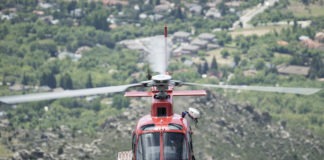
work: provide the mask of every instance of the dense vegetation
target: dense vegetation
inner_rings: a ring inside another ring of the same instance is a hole
[[[177,1],[180,5],[170,12],[163,13],[164,18],[159,21],[141,20],[138,15],[142,12],[152,14],[153,7],[161,2],[157,0],[142,4],[135,0],[129,1],[129,6],[117,5],[113,7],[107,7],[99,2],[75,1],[58,1],[52,9],[43,9],[38,6],[36,0],[27,0],[19,1],[3,0],[0,5],[0,9],[5,14],[11,14],[10,8],[17,7],[16,16],[10,20],[0,20],[0,82],[0,95],[21,94],[39,91],[39,86],[47,86],[53,89],[59,87],[66,89],[78,89],[132,83],[145,79],[146,64],[143,53],[129,50],[117,44],[121,40],[162,34],[164,23],[168,24],[171,33],[178,31],[190,31],[195,28],[197,34],[210,31],[216,28],[226,29],[215,34],[220,46],[225,48],[221,53],[223,58],[234,59],[234,66],[223,66],[218,64],[215,58],[209,64],[205,56],[209,54],[202,51],[198,53],[202,63],[193,64],[197,67],[189,67],[183,64],[184,60],[191,59],[190,55],[172,59],[168,69],[175,74],[172,78],[188,81],[211,83],[227,82],[232,84],[245,85],[259,85],[301,87],[314,87],[323,88],[324,84],[316,79],[324,77],[323,51],[307,48],[299,43],[299,36],[303,35],[314,38],[315,33],[324,28],[324,17],[312,18],[312,25],[305,29],[297,25],[297,19],[292,13],[278,12],[289,5],[288,1],[282,1],[253,20],[252,24],[286,21],[294,22],[293,26],[261,36],[240,36],[233,38],[226,31],[238,17],[235,13],[231,13],[227,7],[222,3],[218,6],[223,16],[221,20],[203,18],[199,15],[192,15],[180,8],[184,5]],[[98,128],[104,123],[108,116],[120,114],[123,109],[131,103],[120,95],[100,97],[92,97],[91,101],[82,98],[57,100],[22,104],[13,109],[7,110],[7,116],[10,121],[12,129],[20,128],[42,130],[59,126],[65,125],[75,130],[83,130],[85,134],[93,135]],[[248,101],[264,111],[268,111],[278,120],[286,120],[296,128],[301,127],[314,130],[320,135],[324,137],[324,122],[323,113],[324,95],[323,91],[315,95],[307,96],[246,92],[238,94],[234,92],[226,91],[226,95],[239,101]],[[278,74],[275,65],[290,64],[312,67],[308,77],[298,76],[282,76]],[[59,20],[59,24],[54,24],[41,16],[34,14],[33,10],[41,10],[46,15],[52,15],[54,19]],[[10,91],[7,85],[13,86],[20,83],[30,89],[22,91]],[[241,10],[262,1],[253,0],[242,4],[237,10]],[[80,48],[85,46],[89,48],[82,53],[82,58],[71,56]],[[247,77],[243,75],[244,70],[255,69],[258,73],[252,77]],[[119,27],[115,28],[107,27],[112,24],[106,18],[113,15]],[[218,79],[213,78],[201,79],[202,74],[216,75],[222,73]],[[288,42],[286,46],[276,44],[280,40]],[[83,9],[80,15],[73,11],[79,8]],[[139,10],[134,9],[134,4],[140,4]],[[49,106],[50,110],[46,112],[43,106]],[[203,11],[209,8],[204,6]],[[201,0],[201,5],[206,2]],[[1,104],[3,108],[8,106]],[[45,2],[56,2],[51,0]]]

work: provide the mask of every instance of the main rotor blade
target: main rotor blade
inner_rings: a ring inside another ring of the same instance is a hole
[[[12,104],[28,102],[46,100],[57,99],[71,97],[89,96],[92,95],[103,94],[121,92],[125,91],[126,89],[132,87],[141,86],[144,84],[139,83],[137,84],[131,84],[127,85],[113,86],[96,88],[86,89],[72,90],[68,90],[59,92],[55,92],[39,93],[22,95],[10,96],[0,97],[0,102],[2,102],[8,104]]]
[[[269,92],[288,93],[296,94],[307,95],[313,94],[321,90],[320,88],[301,88],[283,87],[275,87],[257,86],[247,86],[229,85],[221,85],[207,84],[189,83],[183,83],[183,85],[201,86],[206,87],[214,88],[231,89],[245,90],[258,91]]]

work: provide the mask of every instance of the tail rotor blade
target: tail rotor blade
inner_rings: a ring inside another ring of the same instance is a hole
[[[284,87],[275,87],[257,86],[247,86],[229,85],[224,85],[206,84],[188,83],[183,83],[183,85],[200,86],[206,87],[209,88],[215,88],[230,89],[245,90],[256,91],[269,92],[286,93],[297,94],[306,95],[310,95],[315,93],[321,90],[320,88],[302,88]]]

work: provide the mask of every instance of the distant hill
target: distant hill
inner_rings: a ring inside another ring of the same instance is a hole
[[[324,153],[324,141],[315,136],[309,131],[301,129],[294,132],[291,128],[287,128],[286,122],[274,122],[270,114],[266,112],[260,112],[252,106],[247,104],[238,104],[230,102],[224,97],[209,91],[208,96],[199,98],[185,97],[176,97],[175,102],[175,109],[178,113],[190,107],[194,107],[200,110],[202,115],[197,127],[193,126],[194,136],[194,149],[197,159],[207,160],[220,159],[321,159]],[[84,135],[79,131],[75,131],[66,126],[62,126],[41,132],[21,130],[12,133],[11,140],[13,142],[10,147],[15,148],[14,159],[38,158],[53,159],[69,159],[73,158],[82,159],[108,159],[115,160],[118,151],[131,150],[131,131],[135,126],[138,118],[148,113],[149,105],[149,99],[133,99],[130,108],[126,109],[121,115],[108,117],[106,121],[98,130],[95,135],[91,136]]]
[[[237,104],[229,101],[222,96],[214,93],[210,93],[207,97],[197,99],[187,106],[194,107],[200,109],[203,115],[198,125],[198,130],[194,136],[195,152],[198,153],[197,159],[244,159],[248,160],[255,159],[308,159],[321,159],[324,153],[323,139],[318,138],[309,131],[301,129],[295,131],[290,128],[288,128],[286,122],[282,122],[278,123],[272,120],[271,115],[267,112],[260,112],[253,106],[246,104]]]

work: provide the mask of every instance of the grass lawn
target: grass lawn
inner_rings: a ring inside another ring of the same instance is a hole
[[[210,65],[214,56],[215,56],[216,60],[219,65],[226,65],[230,66],[233,62],[233,56],[232,58],[231,53],[227,58],[223,58],[221,54],[221,51],[225,49],[229,51],[230,53],[234,51],[236,51],[236,49],[230,48],[219,48],[221,49],[217,49],[209,51],[206,53],[206,57],[205,58]]]
[[[259,36],[267,34],[267,33],[275,31],[280,32],[283,28],[287,28],[289,26],[287,25],[270,25],[268,26],[258,26],[254,28],[240,29],[239,29],[229,32],[231,34],[232,38],[234,38],[239,35],[248,36],[255,35]]]
[[[290,58],[293,56],[286,54],[284,54],[276,52],[274,53],[274,57],[279,58]]]
[[[6,147],[1,144],[0,145],[0,159],[5,158],[7,158],[11,156],[11,152],[9,150],[8,151]]]
[[[311,4],[307,7],[301,3],[299,2],[301,1],[294,0],[290,0],[290,5],[288,6],[288,10],[292,12],[296,17],[301,18],[317,17],[324,16],[324,2],[323,0],[323,5],[320,4],[320,2],[316,2],[313,4]]]

